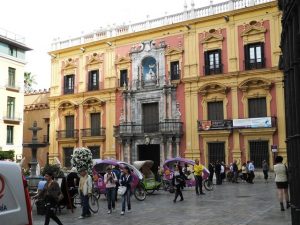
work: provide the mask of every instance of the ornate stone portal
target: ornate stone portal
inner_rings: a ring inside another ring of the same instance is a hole
[[[132,65],[132,81],[128,88],[123,91],[123,107],[120,118],[120,124],[115,135],[119,141],[121,150],[120,154],[122,159],[128,162],[132,162],[138,160],[145,159],[144,149],[147,145],[147,151],[152,151],[151,145],[153,148],[153,154],[159,154],[159,161],[155,164],[163,164],[166,158],[179,156],[179,144],[182,131],[181,114],[179,110],[179,105],[176,101],[176,87],[172,85],[166,78],[165,43],[163,42],[157,43],[153,41],[145,41],[140,44],[133,46],[130,53]],[[154,145],[156,149],[159,144],[159,153],[154,152]],[[147,119],[147,115],[151,117]],[[147,158],[153,160],[155,158]],[[145,112],[149,110],[152,112]]]

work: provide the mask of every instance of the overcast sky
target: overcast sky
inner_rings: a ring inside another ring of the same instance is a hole
[[[147,15],[151,18],[161,17],[166,14],[171,14],[183,11],[184,0],[153,0],[149,1],[143,0],[130,0],[126,1],[122,0],[61,0],[1,0],[0,27],[26,37],[26,44],[34,50],[27,53],[26,58],[27,60],[26,71],[30,72],[36,76],[37,83],[35,89],[50,88],[50,58],[47,53],[49,51],[52,40],[57,37],[69,37],[80,34],[83,30],[86,33],[95,29],[109,25],[116,24],[121,24],[130,22],[137,22],[145,20]],[[195,8],[209,4],[209,0],[194,0]],[[189,10],[191,7],[191,0],[186,0],[188,5]],[[214,0],[215,4],[223,0]]]

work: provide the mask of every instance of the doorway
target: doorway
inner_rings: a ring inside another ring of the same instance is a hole
[[[158,167],[160,164],[160,145],[158,144],[152,144],[148,145],[138,145],[138,159],[139,161],[148,160],[152,160],[154,163],[152,168],[151,169],[154,174],[157,174],[158,168]]]

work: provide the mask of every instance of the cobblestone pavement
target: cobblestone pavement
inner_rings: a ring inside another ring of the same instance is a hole
[[[290,210],[283,212],[279,211],[279,205],[276,199],[276,191],[274,182],[266,184],[260,181],[254,184],[238,183],[240,184],[225,184],[221,186],[215,186],[215,190],[211,192],[206,192],[206,195],[200,196],[196,196],[194,190],[189,188],[183,191],[184,201],[173,203],[173,199],[174,195],[160,190],[152,195],[147,196],[146,200],[141,202],[132,197],[132,213],[126,213],[124,217],[120,215],[120,202],[117,203],[117,210],[109,215],[107,213],[106,202],[103,196],[100,200],[100,209],[98,213],[89,218],[83,219],[77,219],[80,215],[80,208],[77,208],[73,214],[65,209],[58,215],[64,225],[79,225],[83,224],[90,225],[108,224],[117,225],[150,225],[154,224],[167,225],[171,224],[174,225],[237,225],[291,225]],[[36,209],[33,210],[34,225],[44,225],[44,217],[36,214]],[[51,220],[50,225],[56,223]]]

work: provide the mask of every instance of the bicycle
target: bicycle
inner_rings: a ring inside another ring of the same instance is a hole
[[[97,193],[96,195],[94,191],[90,196],[89,194],[89,208],[93,213],[97,213],[99,210],[99,205],[98,198],[99,200]],[[79,194],[80,193],[76,193],[73,197],[72,200],[73,198],[73,204],[76,205],[81,205],[81,198]],[[99,196],[100,198],[100,195]]]

